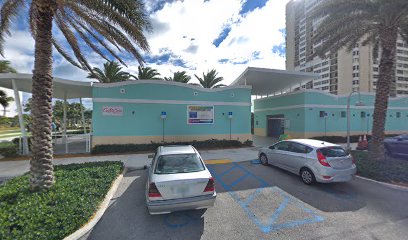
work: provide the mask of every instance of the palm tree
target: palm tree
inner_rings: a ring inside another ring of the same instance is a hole
[[[323,58],[331,53],[335,53],[344,47],[350,52],[358,42],[363,46],[372,46],[374,59],[377,59],[381,52],[381,56],[379,70],[379,77],[375,99],[375,107],[373,116],[372,139],[372,145],[370,153],[371,158],[378,160],[384,160],[384,148],[383,144],[384,136],[386,115],[390,93],[390,86],[395,78],[396,46],[398,35],[400,35],[408,42],[408,0],[324,0],[316,9],[312,15],[313,18],[322,20],[314,39],[317,43],[323,40],[323,44],[317,50],[316,54]]]
[[[129,80],[130,74],[126,72],[122,71],[121,72],[122,68],[117,62],[113,61],[108,61],[102,66],[104,66],[103,70],[100,69],[95,67],[92,72],[88,74],[88,78],[93,78],[98,80],[101,82],[106,83],[119,82]]]
[[[6,116],[6,109],[9,105],[10,102],[14,101],[14,98],[12,97],[7,96],[6,92],[2,90],[0,90],[0,105],[4,106],[3,107],[3,116]]]
[[[217,77],[218,74],[216,70],[214,69],[210,70],[212,71],[207,71],[207,73],[205,75],[203,72],[203,78],[201,78],[196,75],[195,76],[199,82],[202,87],[207,88],[217,88],[227,86],[223,84],[217,84],[225,79],[222,78],[224,77]]]
[[[0,60],[0,73],[17,73],[17,72],[14,68],[10,66],[10,61],[4,60]]]
[[[184,83],[188,83],[191,79],[191,77],[186,74],[186,71],[176,71],[178,72],[174,72],[173,77],[165,77],[164,80],[167,81],[171,81]]]
[[[136,80],[164,80],[158,76],[160,76],[160,74],[157,70],[149,67],[146,67],[138,66],[138,76],[132,75],[130,76],[132,77]]]
[[[52,109],[52,82],[53,47],[69,62],[75,66],[88,71],[93,72],[82,51],[87,48],[109,61],[106,52],[124,65],[123,61],[113,48],[130,54],[142,64],[143,60],[140,51],[148,51],[149,47],[145,35],[145,31],[151,31],[151,25],[142,0],[79,0],[75,1],[65,0],[3,0],[0,6],[0,54],[4,54],[3,48],[6,35],[10,35],[10,23],[18,18],[22,19],[28,18],[30,32],[35,41],[32,95],[32,144],[31,148],[32,156],[30,163],[30,189],[33,191],[50,188],[55,182],[52,162],[53,154],[51,137]],[[57,38],[52,34],[56,31],[62,33],[63,38]],[[29,14],[23,11],[28,8]],[[67,52],[66,46],[72,50]]]

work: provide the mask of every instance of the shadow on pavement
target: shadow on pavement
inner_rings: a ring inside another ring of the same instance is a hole
[[[258,189],[265,188],[276,187],[319,210],[326,212],[340,212],[355,211],[362,208],[366,205],[365,199],[360,196],[353,182],[326,184],[317,184],[310,186],[303,184],[298,176],[278,168],[271,166],[263,166],[255,160],[245,162],[226,164],[214,165],[208,166],[216,179],[216,189],[218,193],[225,192],[236,192],[250,190],[249,192],[252,193]],[[274,199],[269,200],[274,201]]]
[[[88,239],[102,240],[107,239],[141,239],[140,236],[145,240],[154,239],[192,239],[190,240],[200,239],[204,229],[204,216],[205,210],[195,211],[186,211],[163,215],[158,215],[152,216],[148,213],[145,200],[145,185],[147,170],[134,170],[126,174],[109,207],[105,212],[102,218],[89,234]]]

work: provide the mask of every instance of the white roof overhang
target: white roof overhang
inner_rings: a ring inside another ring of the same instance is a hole
[[[53,97],[56,98],[62,99],[66,96],[67,99],[82,98],[92,98],[92,82],[89,82],[70,80],[53,77]],[[12,80],[15,80],[18,92],[19,91],[30,93],[32,92],[32,74],[22,74],[6,73],[4,74],[0,74],[0,87],[11,89],[13,89]]]
[[[292,71],[249,67],[229,86],[248,85],[252,86],[252,95],[266,95],[271,94],[295,87],[299,87],[301,83],[305,83],[312,80],[320,78],[318,74]]]

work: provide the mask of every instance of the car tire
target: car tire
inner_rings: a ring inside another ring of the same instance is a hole
[[[266,155],[265,154],[261,154],[260,156],[260,160],[261,164],[265,166],[270,165],[268,163],[268,159]]]
[[[300,172],[300,177],[303,183],[307,184],[308,185],[313,185],[316,181],[315,177],[313,173],[310,169],[306,168],[302,168]]]

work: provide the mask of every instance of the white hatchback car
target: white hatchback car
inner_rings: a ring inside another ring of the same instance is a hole
[[[310,185],[317,181],[322,183],[335,182],[343,182],[352,180],[356,173],[356,166],[354,160],[351,155],[346,152],[341,146],[322,141],[307,139],[292,139],[294,140],[281,141],[269,147],[261,148],[259,151],[258,156],[262,164],[266,165],[270,164],[299,175],[303,182]]]
[[[146,185],[146,202],[150,214],[164,214],[182,210],[205,209],[213,206],[216,199],[215,183],[214,179],[204,163],[198,151],[192,146],[160,146],[157,150],[153,158],[151,167],[149,169],[148,177]]]

